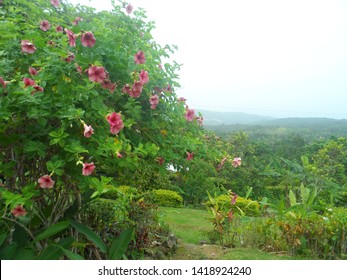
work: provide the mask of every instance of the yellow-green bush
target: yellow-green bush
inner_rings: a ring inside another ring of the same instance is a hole
[[[258,202],[256,201],[252,201],[251,199],[247,199],[242,197],[237,197],[236,202],[235,204],[231,204],[231,199],[229,195],[221,195],[211,200],[213,201],[209,200],[206,204],[207,207],[212,207],[218,204],[219,209],[224,211],[228,211],[231,210],[235,213],[239,213],[240,214],[244,213],[244,215],[249,216],[260,216],[260,206]]]
[[[159,190],[153,190],[153,202],[159,205],[159,206],[174,207],[178,207],[182,206],[183,200],[182,196],[177,193],[177,192],[169,190],[161,189],[157,189]]]
[[[124,194],[135,194],[139,191],[136,188],[128,186],[120,186],[116,189],[119,191]]]

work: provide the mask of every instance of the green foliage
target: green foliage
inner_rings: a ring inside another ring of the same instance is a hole
[[[154,190],[152,191],[153,197],[153,202],[159,205],[159,206],[172,207],[181,207],[183,203],[183,199],[181,195],[174,191],[162,189],[157,189],[159,190]]]
[[[134,235],[141,241],[132,247],[141,249],[152,229],[156,226],[155,215],[149,215],[153,206],[126,199],[124,192],[114,189],[114,185],[130,185],[134,172],[145,167],[157,174],[157,179],[168,178],[168,171],[155,160],[160,156],[168,163],[177,165],[183,162],[185,155],[177,156],[178,152],[192,148],[203,133],[196,120],[189,122],[184,118],[185,108],[176,96],[178,64],[166,62],[162,70],[158,65],[170,59],[171,47],[158,45],[152,38],[153,23],[145,21],[145,13],[139,9],[130,16],[126,13],[122,2],[114,7],[112,12],[97,12],[93,9],[81,6],[75,7],[63,0],[57,9],[47,0],[33,1],[6,1],[1,5],[0,76],[0,150],[1,200],[0,208],[2,215],[0,231],[6,237],[2,244],[4,254],[10,258],[19,257],[14,251],[29,250],[25,255],[46,258],[80,258],[71,251],[71,246],[78,246],[82,257],[92,258],[107,257],[106,248],[91,230],[99,230],[113,219],[106,214],[111,202],[103,202],[94,205],[95,215],[101,218],[100,223],[80,224],[80,216],[92,214],[85,207],[92,199],[106,197],[116,199],[113,207],[124,221],[122,230],[126,230],[125,225],[136,223],[144,217],[132,211],[136,209],[145,216],[152,217],[145,226],[141,222]],[[147,71],[150,81],[143,83],[139,98],[124,93],[123,87],[139,80],[141,71]],[[84,236],[83,245],[65,241],[67,227],[75,234]],[[122,122],[116,134],[107,117],[116,111]],[[108,72],[102,80],[93,78],[89,70],[95,66]],[[82,41],[86,32],[91,32],[96,40],[94,46],[86,47]],[[146,55],[146,63],[138,64],[133,58],[140,50]],[[153,93],[158,93],[159,105],[153,110],[149,101]],[[40,29],[41,20],[48,20],[51,27],[47,30]],[[84,172],[86,163],[95,165],[95,170]],[[140,189],[145,188],[144,184],[131,184]],[[104,239],[111,244],[114,237],[109,236]],[[76,25],[72,22],[78,17],[83,18]],[[64,221],[69,219],[77,222],[67,225]],[[90,125],[94,133],[85,132]],[[56,30],[59,26],[64,28],[63,33]],[[48,186],[41,182],[48,179]],[[68,37],[70,30],[75,36]]]
[[[312,259],[341,259],[345,258],[347,253],[345,244],[346,236],[347,217],[345,208],[326,209],[326,212],[320,215],[314,212],[303,216],[298,215],[290,211],[285,215],[268,218],[254,218],[250,219],[242,218],[235,219],[229,234],[234,246],[239,247],[257,247],[263,250],[277,252],[287,252],[292,255],[306,257]]]
[[[331,209],[321,216],[316,213],[312,213],[303,217],[296,215],[288,215],[285,220],[280,220],[278,224],[289,247],[292,253],[295,254],[307,255],[311,257],[323,259],[336,259],[341,258],[346,255],[347,251],[345,247],[345,242],[347,235],[345,229],[347,225],[347,212],[345,208],[337,209]]]
[[[118,190],[122,193],[127,195],[131,194],[135,194],[137,192],[136,188],[135,188],[128,186],[121,186],[116,189]]]
[[[127,249],[132,239],[134,230],[133,228],[130,228],[121,233],[119,237],[113,240],[109,253],[108,259],[112,260],[116,260],[124,258],[123,257],[123,255]]]
[[[207,203],[206,201],[206,206],[208,207],[212,207],[216,205],[218,205],[219,209],[223,210],[224,211],[232,211],[236,214],[248,216],[260,216],[260,206],[258,202],[238,196],[235,204],[231,204],[231,199],[230,195],[221,195],[216,197],[211,201],[210,199]]]

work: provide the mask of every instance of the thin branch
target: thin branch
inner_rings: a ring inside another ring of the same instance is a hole
[[[18,225],[24,229],[30,236],[34,241],[35,237],[34,236],[28,228],[17,221],[13,219],[5,217],[6,216],[1,217],[5,220],[11,221],[12,222]]]

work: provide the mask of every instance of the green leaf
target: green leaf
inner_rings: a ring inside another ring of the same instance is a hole
[[[74,140],[69,143],[69,144],[64,147],[64,150],[71,153],[88,153],[88,150],[85,149],[78,140]]]
[[[307,187],[306,189],[303,184],[301,184],[300,189],[301,196],[301,200],[302,204],[306,204],[307,203],[309,199],[310,191]]]
[[[236,206],[237,210],[238,209],[241,216],[244,217],[245,215],[244,211],[242,211],[242,209],[240,207]]]
[[[56,260],[60,258],[63,254],[62,247],[68,249],[74,240],[72,237],[68,237],[59,241],[58,243],[49,245],[38,257],[37,259],[42,260]]]
[[[290,204],[291,206],[295,206],[297,203],[296,198],[292,190],[289,191],[289,196]]]
[[[22,192],[24,200],[27,201],[31,199],[32,197],[40,194],[40,192],[37,187],[37,184],[33,183],[22,188]]]
[[[23,197],[19,194],[15,194],[9,191],[6,190],[2,192],[2,197],[5,201],[5,205],[8,206],[10,205],[14,207],[19,204],[23,204],[24,202],[24,201]]]
[[[61,221],[63,222],[59,222],[49,227],[43,232],[37,235],[33,242],[36,242],[45,239],[54,235],[66,229],[69,225],[69,221]]]
[[[84,260],[84,257],[76,253],[70,251],[58,245],[54,245],[54,246],[59,247],[66,256],[71,260]]]
[[[128,247],[130,242],[133,238],[134,228],[130,228],[122,232],[122,233],[118,238],[114,238],[108,255],[108,259],[113,260],[117,260],[122,259],[123,254],[125,253]]]
[[[0,252],[0,259],[3,260],[11,260],[15,254],[17,249],[17,244],[15,243],[13,244],[11,244],[3,248]]]
[[[285,203],[283,199],[281,200],[280,200],[277,206],[277,212],[280,216],[281,215],[284,213],[285,207]]]
[[[61,169],[61,167],[63,167],[65,163],[65,161],[61,160],[51,160],[53,161],[48,161],[46,164],[47,168],[49,171],[53,171],[57,173],[59,175],[56,171]]]
[[[7,235],[7,233],[6,232],[2,232],[0,235],[0,247],[6,239]]]
[[[315,199],[317,195],[317,187],[315,187],[311,194],[311,195],[307,203],[307,205],[313,205]]]
[[[54,138],[58,138],[60,139],[65,138],[70,135],[64,131],[64,128],[59,128],[58,130],[52,131],[49,133],[49,137],[50,136]]]
[[[86,226],[75,221],[71,220],[70,223],[76,230],[83,234],[92,242],[98,247],[99,247],[102,252],[106,254],[107,248],[105,244],[100,237],[89,228]]]
[[[249,187],[246,194],[245,198],[247,199],[250,195],[253,189],[253,187]]]
[[[35,251],[33,249],[20,247],[16,250],[14,257],[15,260],[33,260],[35,256]]]
[[[42,117],[41,117],[37,119],[38,124],[43,127],[46,126],[47,122],[46,118]]]
[[[38,141],[27,141],[24,146],[24,152],[27,153],[37,153],[41,156],[43,157],[45,155],[46,145]]]

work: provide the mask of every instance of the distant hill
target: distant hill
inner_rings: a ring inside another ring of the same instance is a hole
[[[209,126],[219,125],[242,124],[256,124],[265,121],[275,120],[271,117],[257,115],[255,114],[251,114],[239,112],[217,112],[205,110],[201,110],[197,109],[197,111],[202,113],[204,118],[204,125]]]
[[[263,121],[257,124],[274,126],[295,127],[315,127],[318,129],[324,127],[330,126],[337,127],[343,127],[347,124],[347,120],[345,119],[341,119],[321,118],[278,118],[280,119],[275,119],[267,121]]]
[[[328,138],[332,136],[339,137],[347,137],[347,119],[315,118],[289,118],[267,119],[263,120],[254,118],[252,122],[246,123],[251,119],[246,119],[246,121],[239,120],[240,123],[215,125],[208,125],[212,122],[205,122],[204,127],[215,132],[221,136],[228,135],[233,132],[240,131],[245,132],[252,137],[263,137],[266,135],[271,135],[274,137],[283,137],[293,133],[301,135],[307,141],[323,137]],[[242,114],[238,115],[242,117]]]

